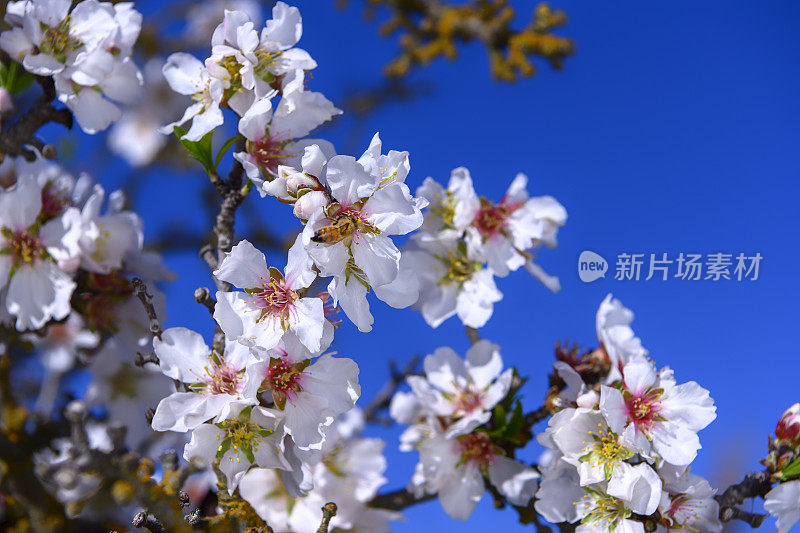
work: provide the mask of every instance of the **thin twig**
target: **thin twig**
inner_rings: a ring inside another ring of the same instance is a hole
[[[152,301],[152,294],[148,293],[146,284],[139,278],[135,277],[131,279],[131,284],[133,285],[134,293],[140,300],[148,317],[150,323],[149,327],[151,332],[158,338],[160,339],[163,331]]]
[[[379,508],[398,511],[419,503],[425,502],[435,498],[437,494],[426,494],[418,498],[406,489],[400,489],[392,492],[376,495],[369,503],[369,507]]]
[[[200,287],[195,290],[194,294],[194,298],[196,302],[205,306],[209,311],[213,315],[215,308],[216,301],[210,294],[210,290],[206,287]]]
[[[467,326],[466,329],[466,334],[470,341],[473,345],[477,343],[477,342],[481,340],[478,330],[475,328]]]
[[[370,403],[364,410],[364,416],[366,421],[376,423],[384,423],[384,421],[377,418],[377,413],[381,410],[389,407],[392,397],[398,388],[405,380],[409,376],[415,374],[419,363],[420,357],[416,355],[409,359],[402,370],[398,370],[394,361],[390,362],[390,378],[382,387],[374,397]]]

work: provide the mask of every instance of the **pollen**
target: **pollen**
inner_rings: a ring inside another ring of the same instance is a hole
[[[452,284],[460,286],[471,278],[473,275],[481,270],[482,266],[481,262],[469,260],[466,255],[466,250],[450,250],[447,256],[435,256],[443,265],[446,271],[438,284],[446,286]]]
[[[16,233],[12,232],[6,228],[2,228],[2,235],[7,240],[6,245],[0,252],[10,255],[15,264],[31,263],[38,257],[46,256],[46,251],[41,246],[39,239],[25,231]]]

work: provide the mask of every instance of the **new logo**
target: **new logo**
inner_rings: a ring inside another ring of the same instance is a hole
[[[592,282],[600,278],[604,278],[608,270],[608,262],[601,256],[594,252],[586,250],[581,253],[578,260],[578,274],[581,280],[586,283]]]

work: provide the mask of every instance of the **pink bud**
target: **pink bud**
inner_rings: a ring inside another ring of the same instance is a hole
[[[324,193],[320,191],[310,191],[303,195],[295,202],[293,212],[296,217],[307,221],[315,212],[323,207],[327,204],[327,199]]]
[[[14,107],[13,100],[11,94],[4,88],[0,87],[0,114],[2,114],[13,111]]]
[[[315,179],[311,178],[307,174],[299,172],[292,172],[287,174],[286,179],[286,183],[287,191],[293,196],[295,196],[299,190],[304,188],[309,189],[315,189],[318,185]]]
[[[800,443],[800,403],[796,403],[784,412],[777,424],[775,432],[777,438],[795,443]]]

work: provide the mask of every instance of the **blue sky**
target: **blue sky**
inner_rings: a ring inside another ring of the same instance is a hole
[[[559,73],[540,63],[537,77],[509,85],[490,80],[485,53],[477,44],[466,47],[456,63],[438,61],[410,78],[432,85],[431,93],[410,102],[389,105],[368,118],[353,147],[346,140],[350,122],[346,118],[323,132],[338,148],[359,155],[375,131],[380,131],[385,147],[410,151],[412,170],[408,180],[413,190],[428,175],[445,182],[454,166],[469,167],[479,193],[498,200],[517,171],[529,175],[531,194],[552,194],[568,209],[569,221],[560,233],[560,247],[541,253],[540,265],[562,279],[563,291],[554,296],[521,270],[498,283],[505,296],[481,335],[501,344],[504,360],[532,379],[523,391],[526,408],[537,408],[542,400],[556,340],[569,339],[587,346],[595,346],[594,313],[603,296],[611,292],[636,313],[635,330],[658,364],[672,366],[679,381],[695,380],[710,390],[718,408],[718,419],[700,435],[703,445],[694,470],[723,487],[758,467],[766,439],[782,411],[800,398],[791,331],[797,331],[800,253],[790,237],[798,230],[799,122],[797,36],[800,5],[792,2],[701,1],[689,4],[625,2],[606,3],[553,1],[552,6],[566,9],[571,19],[561,33],[575,39],[577,50]],[[301,44],[320,63],[309,85],[337,102],[351,89],[374,84],[395,50],[395,42],[378,37],[375,25],[363,22],[360,1],[344,11],[334,10],[332,1],[299,1],[306,29]],[[394,310],[374,301],[375,328],[363,335],[348,323],[338,331],[335,348],[360,364],[363,398],[369,400],[388,376],[387,362],[430,352],[444,344],[463,352],[469,344],[456,318],[432,331],[414,310]],[[764,257],[758,281],[615,281],[611,275],[588,285],[577,279],[577,256],[587,248],[613,261],[618,253],[760,253]],[[196,199],[199,191],[211,188],[201,173],[176,173],[162,168],[149,171],[136,199],[151,238],[174,223],[200,230],[206,223]],[[204,265],[193,252],[166,257],[179,279],[167,287],[170,326],[188,326],[208,334],[211,327],[206,311],[191,300],[196,286],[213,284]],[[401,487],[409,477],[417,456],[396,451],[397,430],[375,430],[388,440],[389,488]],[[435,501],[410,510],[397,532],[455,526]],[[487,526],[518,529],[513,511],[496,512],[486,496],[462,531],[482,531]],[[297,227],[282,205],[252,196],[265,224],[284,232]],[[83,160],[73,166],[91,171],[107,184],[119,183],[129,171],[124,163]],[[540,450],[532,444],[524,456],[534,461]],[[514,2],[525,13],[533,3]],[[281,267],[285,258],[269,255]]]

